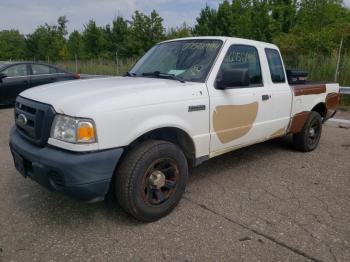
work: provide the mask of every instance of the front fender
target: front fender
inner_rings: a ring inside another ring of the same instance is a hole
[[[209,128],[209,121],[208,104],[205,104],[207,110],[192,112],[188,112],[189,101],[165,104],[161,106],[157,105],[142,108],[135,108],[123,111],[115,111],[96,118],[97,133],[100,149],[104,149],[127,146],[142,135],[156,129],[168,127],[178,128],[185,132],[190,136],[194,143],[197,156],[207,155],[209,152],[209,143],[210,139]]]

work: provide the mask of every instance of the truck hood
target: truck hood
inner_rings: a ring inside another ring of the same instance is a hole
[[[132,107],[140,107],[177,101],[190,100],[197,96],[192,92],[199,89],[203,95],[207,92],[204,83],[196,83],[190,82],[182,83],[174,80],[150,78],[138,77],[110,77],[108,78],[103,78],[65,82],[60,82],[41,86],[24,91],[19,95],[25,98],[52,105],[58,113],[76,116],[87,117],[91,115],[91,111],[95,113],[116,110],[126,109]]]

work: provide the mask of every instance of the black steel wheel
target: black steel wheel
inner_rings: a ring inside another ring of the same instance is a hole
[[[299,150],[304,152],[308,152],[312,151],[316,149],[319,143],[321,137],[322,131],[322,119],[319,113],[312,111],[309,116],[303,128],[300,133],[296,134],[294,134],[293,139],[293,144],[295,148]]]
[[[163,203],[169,199],[175,192],[177,188],[178,182],[180,178],[180,172],[176,164],[172,159],[168,159],[162,158],[154,161],[149,167],[144,175],[141,190],[141,194],[145,203],[149,205],[159,205]]]
[[[154,221],[170,213],[176,206],[180,200],[184,192],[188,177],[188,172],[187,161],[182,151],[177,145],[164,141],[159,141],[151,140],[141,144],[129,152],[116,172],[115,187],[116,198],[123,209],[137,219],[146,222]]]
[[[308,137],[307,139],[309,147],[313,147],[317,144],[318,144],[320,137],[321,133],[321,129],[322,125],[317,119],[318,118],[314,118],[308,130]]]

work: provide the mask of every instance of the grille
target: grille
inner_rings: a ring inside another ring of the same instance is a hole
[[[20,97],[17,97],[14,110],[15,116],[15,121],[17,129],[21,135],[32,142],[41,146],[44,146],[47,142],[50,135],[50,131],[51,127],[55,114],[55,112],[52,106],[42,103]]]

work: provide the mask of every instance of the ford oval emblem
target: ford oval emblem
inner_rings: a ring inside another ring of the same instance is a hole
[[[27,125],[28,120],[26,116],[23,114],[19,114],[17,118],[18,123],[22,125]]]

